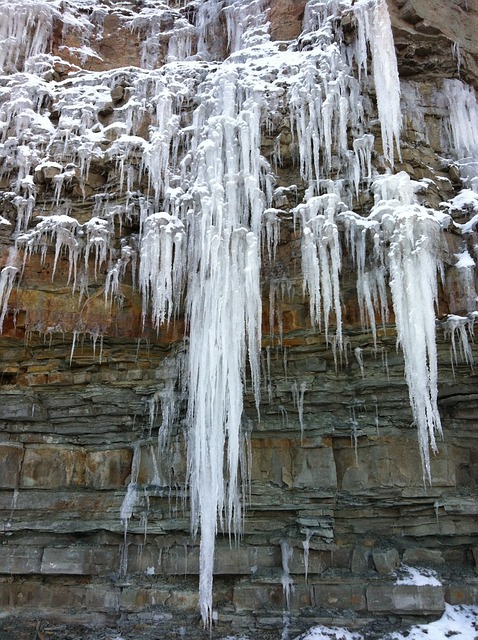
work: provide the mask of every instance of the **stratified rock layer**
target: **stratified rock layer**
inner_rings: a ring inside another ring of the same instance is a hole
[[[245,494],[244,536],[236,540],[219,534],[216,547],[214,603],[218,633],[272,633],[288,624],[291,634],[319,622],[360,626],[377,617],[414,618],[440,615],[445,603],[477,603],[478,512],[477,379],[462,353],[452,354],[448,325],[438,322],[437,339],[439,376],[438,403],[445,433],[431,462],[432,485],[424,480],[401,351],[397,349],[393,314],[377,331],[377,345],[361,325],[350,256],[344,256],[342,294],[345,349],[338,354],[310,324],[308,302],[303,296],[300,268],[300,241],[290,213],[304,194],[292,136],[283,124],[276,183],[284,188],[274,204],[281,212],[281,237],[275,258],[263,264],[262,398],[259,421],[252,393],[245,398],[245,421],[250,429],[250,484]],[[177,363],[184,351],[182,317],[157,331],[143,314],[142,301],[128,266],[118,299],[105,301],[105,268],[79,298],[71,287],[68,254],[61,253],[53,279],[54,250],[34,254],[26,261],[19,285],[12,290],[0,340],[0,515],[2,526],[0,553],[0,601],[4,614],[96,623],[154,623],[165,638],[187,626],[197,638],[203,633],[197,622],[199,543],[190,536],[189,504],[185,494],[186,458],[179,420],[166,449],[157,448],[161,416],[150,414],[155,402],[176,387]],[[478,88],[478,11],[475,3],[417,0],[389,1],[400,77],[422,90],[429,139],[413,128],[409,112],[394,169],[430,183],[420,202],[435,208],[462,189],[457,166],[442,161],[441,113],[431,97],[443,78],[459,77]],[[126,23],[136,17],[137,6],[111,3],[84,53],[82,32],[55,22],[52,51],[58,57],[50,71],[52,81],[68,83],[81,69],[95,73],[143,64],[146,21],[138,19],[134,31]],[[116,162],[93,159],[85,182],[70,174],[61,191],[71,202],[71,215],[84,222],[91,217],[95,196],[119,180]],[[446,232],[447,278],[440,292],[439,318],[469,311],[453,259],[461,245],[456,233]],[[271,36],[285,42],[299,36],[306,2],[271,1]],[[110,98],[97,117],[116,140],[117,113],[130,101],[130,70],[119,71]],[[35,182],[42,204],[33,215],[47,215],[55,206],[55,167],[35,170]],[[442,584],[395,584],[399,563],[437,571]],[[1,174],[2,216],[12,222],[17,212],[10,196],[10,175]],[[223,16],[209,33],[217,58],[228,55]],[[262,153],[273,162],[278,155],[273,131],[263,131]],[[0,224],[1,262],[6,265],[12,234]],[[365,189],[356,199],[357,211],[371,208],[372,194]],[[148,192],[147,176],[136,176],[130,191]],[[126,239],[137,233],[138,223],[133,218],[120,231]],[[177,13],[194,23],[194,5],[170,10]],[[135,504],[125,516],[125,494],[133,487]],[[165,63],[167,49],[158,47],[153,67]],[[143,114],[139,129],[148,138],[149,114]],[[276,299],[274,317],[270,318],[269,295]],[[115,202],[123,206],[126,196],[117,189]],[[58,114],[50,104],[49,117],[53,124]]]

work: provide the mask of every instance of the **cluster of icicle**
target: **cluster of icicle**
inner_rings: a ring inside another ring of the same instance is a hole
[[[218,526],[239,535],[244,479],[242,417],[246,377],[250,379],[255,401],[259,408],[259,366],[261,342],[261,247],[273,258],[281,213],[272,208],[274,183],[271,167],[260,152],[262,130],[274,127],[288,110],[299,153],[300,173],[306,185],[305,201],[294,210],[301,231],[304,290],[310,298],[311,320],[329,336],[332,323],[336,333],[330,341],[339,351],[343,346],[340,289],[341,255],[344,242],[354,257],[362,322],[377,340],[377,321],[387,319],[387,283],[390,290],[414,419],[417,424],[425,477],[430,477],[430,452],[441,429],[437,400],[435,313],[438,279],[442,271],[441,230],[453,222],[449,215],[428,210],[417,203],[417,186],[406,173],[392,174],[402,123],[401,91],[386,0],[308,0],[302,35],[286,49],[270,40],[266,0],[206,0],[194,3],[195,25],[163,3],[150,0],[130,23],[132,33],[143,32],[142,67],[73,75],[60,83],[50,80],[55,59],[48,55],[53,20],[62,19],[65,30],[85,23],[84,0],[50,1],[11,2],[0,32],[3,75],[0,79],[0,178],[12,176],[10,191],[3,194],[18,214],[12,229],[14,244],[0,278],[0,326],[7,312],[9,294],[33,251],[44,257],[53,245],[55,271],[60,254],[69,256],[71,286],[81,293],[101,268],[106,270],[105,299],[110,305],[120,293],[122,280],[130,268],[142,293],[144,316],[150,316],[158,331],[184,311],[189,339],[186,368],[188,480],[194,535],[200,531],[200,608],[204,623],[211,623],[215,536]],[[478,109],[473,91],[457,80],[446,82],[439,97],[448,111],[446,138],[450,155],[478,157]],[[116,168],[120,183],[94,196],[91,220],[81,223],[74,218],[64,188],[75,180],[83,194],[91,166],[98,161]],[[38,177],[52,180],[54,214],[35,218]],[[116,108],[113,122],[103,126],[98,118],[118,83],[129,86],[129,99]],[[209,36],[218,20],[224,20],[230,56],[219,65]],[[375,203],[367,218],[352,212],[352,203],[359,190],[373,188]],[[390,169],[380,176],[372,169],[372,154],[379,155],[369,121],[377,115],[381,126],[381,165]],[[472,160],[462,163],[469,182],[468,197],[478,213],[477,179]],[[139,234],[114,244],[116,228],[131,218],[138,221]],[[339,18],[350,13],[356,28],[353,42],[346,45]],[[449,329],[469,353],[465,323],[451,319]],[[122,512],[126,521],[134,511],[134,486]],[[97,33],[89,22],[82,51],[91,56],[88,38]],[[139,134],[144,113],[151,121],[147,139]],[[149,192],[139,194],[134,185],[146,175]],[[462,255],[463,272],[470,274],[475,261]],[[109,9],[97,5],[96,30]],[[164,42],[166,64],[155,70]],[[49,117],[52,107],[59,114],[55,126]],[[375,106],[365,97],[374,86]],[[462,227],[463,234],[473,231],[474,221]]]

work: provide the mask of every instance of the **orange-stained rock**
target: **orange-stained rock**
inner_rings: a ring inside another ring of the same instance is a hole
[[[302,32],[302,21],[306,4],[306,0],[271,0],[271,10],[270,14],[271,26],[271,34],[273,40],[290,40],[297,37]]]

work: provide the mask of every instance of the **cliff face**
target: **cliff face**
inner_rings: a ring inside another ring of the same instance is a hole
[[[1,502],[0,599],[4,613],[77,622],[153,622],[168,635],[187,625],[198,638],[198,576],[214,570],[214,590],[201,584],[200,611],[205,621],[213,617],[219,633],[272,632],[287,623],[293,633],[319,621],[364,625],[372,619],[439,615],[445,604],[477,603],[478,455],[476,439],[477,400],[473,337],[476,313],[474,217],[478,210],[478,111],[474,91],[478,84],[477,3],[423,0],[219,3],[39,2],[8,4],[1,38],[0,297],[0,498]],[[407,565],[437,572],[442,584],[396,584],[396,572]],[[209,551],[218,514],[220,534]]]

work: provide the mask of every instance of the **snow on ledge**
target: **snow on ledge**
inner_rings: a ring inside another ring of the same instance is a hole
[[[441,586],[441,583],[438,579],[435,571],[421,567],[411,567],[407,565],[401,565],[399,572],[400,575],[395,583],[396,585],[435,586]]]
[[[451,638],[455,640],[475,640],[478,636],[478,607],[461,605],[453,606],[447,604],[444,612],[441,618],[428,624],[416,625],[407,630],[388,633],[382,637],[382,640],[447,640]],[[294,640],[366,640],[365,636],[344,628],[316,626]]]

